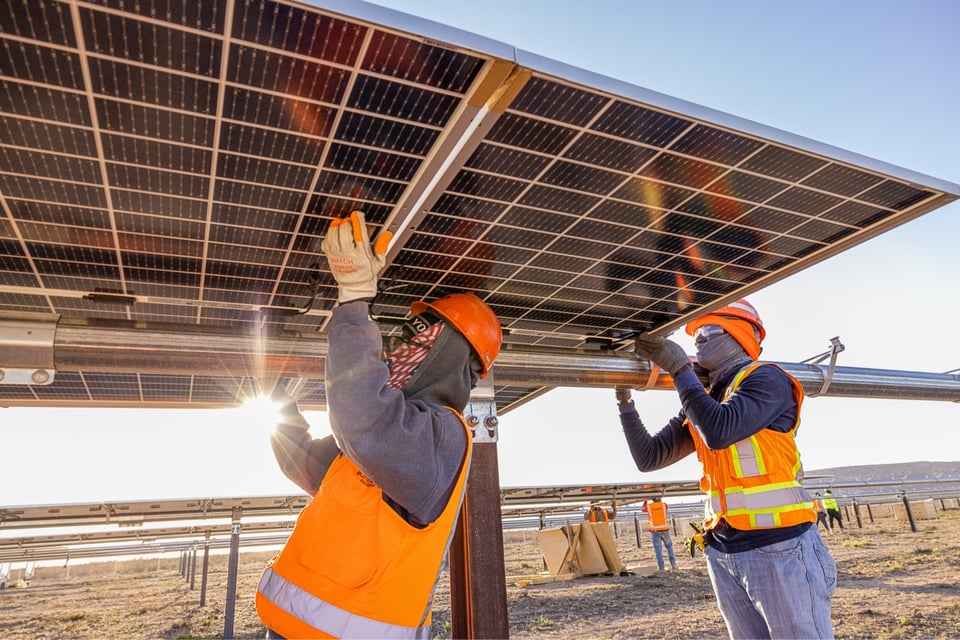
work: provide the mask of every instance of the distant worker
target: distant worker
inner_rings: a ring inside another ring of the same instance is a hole
[[[829,529],[823,505],[823,501],[819,492],[816,492],[813,502],[815,512],[816,512],[818,524],[818,531],[820,525],[826,530]]]
[[[617,514],[617,505],[615,500],[611,505],[612,509],[605,509],[597,502],[591,502],[584,515],[584,520],[591,523],[607,523],[615,519]]]
[[[688,322],[685,329],[694,339],[698,363],[709,376],[709,390],[705,390],[687,354],[676,342],[643,333],[636,340],[636,355],[649,359],[672,376],[683,410],[653,437],[645,429],[628,389],[617,389],[620,419],[629,448],[639,471],[652,471],[666,467],[695,452],[704,468],[700,486],[707,494],[703,539],[705,557],[718,605],[731,638],[832,638],[831,599],[836,587],[836,566],[817,529],[812,500],[802,486],[802,465],[795,441],[803,395],[801,384],[776,364],[757,362],[766,332],[754,307],[744,299]]]
[[[611,504],[611,509],[604,509],[598,501],[591,502],[584,514],[584,523],[581,528],[581,537],[584,530],[590,531],[595,538],[608,569],[612,574],[622,576],[635,575],[626,566],[619,555],[609,524],[617,516],[617,504],[615,500]]]
[[[833,496],[831,490],[826,490],[824,496],[823,505],[826,510],[829,520],[830,529],[833,530],[835,520],[841,530],[844,528],[841,513],[836,500]]]
[[[667,549],[671,570],[676,570],[677,566],[668,521],[668,506],[658,497],[654,497],[650,503],[643,501],[641,510],[648,515],[647,524],[647,529],[650,534],[659,571],[664,571],[665,567],[662,550],[662,546]]]
[[[270,441],[283,472],[313,498],[303,509],[285,546],[265,569],[256,594],[257,612],[268,629],[268,637],[429,638],[434,590],[461,507],[472,450],[471,433],[460,415],[479,379],[486,377],[502,345],[501,325],[491,309],[473,293],[455,293],[431,302],[414,301],[398,347],[384,354],[380,331],[369,315],[386,246],[379,241],[372,250],[362,213],[354,213],[347,219],[333,221],[321,246],[338,286],[338,304],[330,315],[325,378],[331,436],[313,439],[295,402],[281,390],[282,418]]]

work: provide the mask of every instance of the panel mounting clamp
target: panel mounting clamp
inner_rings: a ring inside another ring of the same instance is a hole
[[[499,420],[496,414],[496,405],[491,371],[486,378],[479,381],[477,385],[472,391],[467,405],[464,411],[464,419],[472,434],[474,443],[482,442],[493,443],[498,442],[498,432]]]
[[[54,381],[55,373],[54,344],[56,329],[60,318],[59,314],[24,313],[0,311],[0,385],[49,385]]]
[[[814,393],[806,394],[810,397],[816,397],[825,394],[830,386],[833,378],[838,354],[846,349],[840,341],[839,337],[837,336],[830,339],[831,345],[829,350],[803,361],[803,363],[818,364],[829,357],[830,361],[827,370],[823,375],[823,380],[819,389]]]

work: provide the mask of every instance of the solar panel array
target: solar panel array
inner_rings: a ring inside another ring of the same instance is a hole
[[[316,250],[332,219],[360,208],[374,226],[411,222],[392,255],[373,313],[386,319],[404,316],[412,300],[471,289],[488,301],[504,323],[507,344],[572,349],[679,322],[700,310],[752,291],[958,197],[953,190],[830,156],[819,149],[720,124],[709,118],[580,83],[529,64],[510,104],[484,115],[491,126],[466,130],[467,155],[455,156],[449,147],[479,104],[492,69],[516,63],[498,54],[417,34],[428,24],[356,2],[357,13],[381,15],[390,26],[304,4],[264,0],[218,0],[192,4],[169,0],[11,0],[0,8],[0,311],[61,314],[65,317],[248,329],[262,325],[309,331],[321,326],[335,303],[336,285]],[[49,386],[0,385],[3,404],[230,405],[256,392],[249,375],[166,375],[147,372],[61,371]],[[496,387],[497,404],[502,411],[539,392],[536,387]],[[302,396],[305,406],[324,406],[323,380],[311,379]],[[426,189],[425,209],[403,213],[415,191]],[[433,170],[446,159],[448,179],[432,184]]]

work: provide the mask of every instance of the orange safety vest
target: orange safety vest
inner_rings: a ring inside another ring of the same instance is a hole
[[[602,508],[599,507],[595,508],[590,509],[588,521],[591,523],[598,523],[598,518],[597,513],[601,514],[602,520],[605,524],[609,522],[609,516],[606,510]]]
[[[810,496],[802,487],[803,470],[795,440],[795,436],[800,420],[800,409],[803,399],[803,388],[795,378],[784,371],[791,381],[797,406],[797,419],[792,429],[785,433],[766,428],[722,450],[710,450],[688,419],[686,423],[695,443],[698,458],[703,465],[704,473],[699,485],[708,495],[705,528],[710,529],[716,526],[721,518],[734,528],[741,530],[780,528],[817,520]],[[722,402],[726,402],[749,374],[761,366],[778,366],[772,363],[753,362],[739,371],[725,390]]]
[[[409,524],[384,501],[382,491],[347,456],[340,454],[330,466],[315,497],[303,508],[287,544],[265,569],[256,592],[256,609],[265,626],[287,638],[429,638],[434,590],[441,573],[442,562],[451,541],[462,501],[472,453],[472,436],[464,422],[468,443],[464,461],[449,501],[440,516],[422,530]]]
[[[648,518],[647,525],[648,531],[665,531],[669,529],[667,522],[667,505],[662,502],[652,502],[647,505]]]

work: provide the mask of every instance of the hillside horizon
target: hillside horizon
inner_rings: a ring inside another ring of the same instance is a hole
[[[953,478],[960,478],[960,461],[915,461],[911,462],[864,465],[857,465],[811,469],[805,469],[805,475],[809,480],[816,476],[831,476],[834,482],[860,481],[915,480]]]

